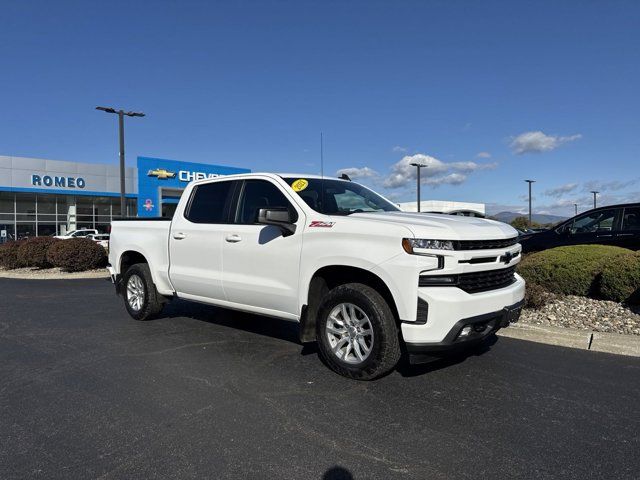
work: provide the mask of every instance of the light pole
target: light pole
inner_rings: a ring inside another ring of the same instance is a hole
[[[578,204],[576,203],[574,203],[575,213],[576,216],[578,213]]]
[[[125,160],[124,137],[124,116],[135,117],[143,117],[146,115],[141,112],[136,112],[130,111],[126,112],[122,109],[118,110],[110,107],[102,107],[98,106],[95,110],[100,110],[109,113],[117,114],[119,122],[119,149],[120,171],[120,194],[121,214],[122,218],[126,216],[126,203],[125,180]]]
[[[427,167],[427,165],[421,164],[416,162],[409,165],[414,166],[417,168],[417,212],[421,211],[420,201],[421,203],[420,187],[421,189],[421,177],[420,173],[421,168],[423,168]]]
[[[594,209],[597,208],[597,194],[601,192],[597,191],[591,191],[590,193],[594,194],[593,195],[593,207]]]
[[[537,181],[528,179],[524,181],[528,183],[529,196],[528,200],[529,204],[529,212],[528,216],[529,226],[531,229],[532,225],[532,183],[534,183]]]

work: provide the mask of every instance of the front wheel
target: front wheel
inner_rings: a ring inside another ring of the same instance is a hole
[[[401,355],[397,328],[394,316],[384,298],[374,289],[366,285],[355,283],[350,283],[333,288],[321,302],[316,324],[316,331],[320,354],[330,368],[341,375],[350,378],[362,380],[370,380],[386,374],[396,366]]]
[[[162,309],[164,303],[162,298],[158,293],[152,279],[148,264],[141,263],[134,265],[127,269],[123,277],[123,294],[125,306],[130,316],[137,320],[145,320],[150,319],[158,315]]]

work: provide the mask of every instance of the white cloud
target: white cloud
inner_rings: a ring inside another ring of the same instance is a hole
[[[345,174],[349,176],[352,179],[377,177],[378,173],[374,170],[366,166],[361,168],[353,167],[341,169],[336,172],[338,176]]]
[[[400,153],[406,153],[408,150],[408,148],[400,146],[394,146],[392,149],[393,152]]]
[[[478,170],[488,169],[492,169],[496,167],[497,163],[485,164],[481,164],[474,162],[457,162],[447,163],[429,155],[421,154],[414,154],[416,155],[405,156],[391,167],[391,172],[384,180],[382,185],[386,188],[401,188],[416,180],[417,174],[417,168],[411,164],[417,163],[426,166],[421,171],[421,179],[423,183],[435,186],[443,184],[457,185],[463,183],[467,178],[467,174],[471,173]]]
[[[492,157],[491,153],[482,151],[484,152],[480,152],[475,156],[478,158],[482,158],[487,159]]]
[[[470,173],[475,171],[482,170],[492,169],[496,168],[498,164],[496,162],[490,163],[486,163],[482,164],[474,162],[469,161],[467,162],[455,162],[448,164],[452,169],[467,173]]]
[[[540,131],[522,132],[519,136],[513,137],[510,145],[514,153],[519,155],[529,153],[540,153],[554,150],[564,144],[582,138],[582,134],[577,134],[569,136],[561,136],[547,135]]]
[[[443,184],[458,185],[463,183],[467,180],[467,175],[462,174],[458,173],[450,173],[450,174],[440,177],[427,178],[424,183],[431,186],[438,186]]]
[[[544,195],[558,198],[568,193],[575,191],[578,186],[578,183],[569,183],[561,186],[545,190]]]
[[[605,182],[599,181],[590,181],[585,183],[584,188],[584,192],[589,192],[594,190],[602,192],[603,191],[617,191],[622,190],[637,183],[639,179],[638,178],[625,181],[617,181],[619,180]]]

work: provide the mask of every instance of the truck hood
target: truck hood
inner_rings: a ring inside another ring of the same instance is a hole
[[[498,221],[479,218],[441,214],[431,214],[399,212],[355,213],[346,218],[376,221],[401,225],[411,230],[415,237],[442,240],[481,240],[513,238],[517,236],[517,231],[509,225]]]

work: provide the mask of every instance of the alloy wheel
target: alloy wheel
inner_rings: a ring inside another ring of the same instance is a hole
[[[366,313],[359,307],[351,303],[340,303],[332,309],[326,321],[325,330],[328,341],[332,351],[335,356],[346,363],[357,364],[364,362],[370,355],[374,342],[374,334],[372,325],[370,320]]]

